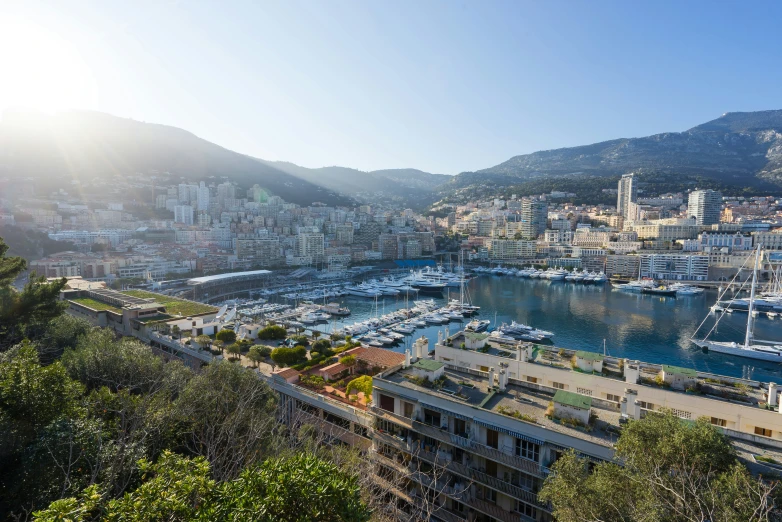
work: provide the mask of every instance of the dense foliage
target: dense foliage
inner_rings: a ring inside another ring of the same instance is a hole
[[[346,394],[350,395],[355,392],[363,392],[366,398],[371,398],[372,394],[373,382],[372,377],[368,375],[364,375],[356,378],[350,381],[347,385],[346,390]]]
[[[706,419],[691,422],[682,420],[670,413],[651,414],[640,421],[633,421],[625,428],[616,444],[616,462],[601,463],[594,466],[570,452],[556,462],[540,493],[541,500],[553,503],[555,517],[561,522],[593,521],[620,522],[697,522],[712,521],[739,522],[781,520],[782,513],[777,506],[778,484],[753,478],[739,461],[729,439]]]
[[[277,325],[271,325],[265,327],[259,331],[258,335],[259,339],[266,340],[282,340],[287,336],[287,332],[284,327]]]
[[[303,346],[297,346],[292,348],[284,347],[279,347],[273,350],[271,354],[271,358],[277,365],[284,366],[290,366],[306,360],[307,349]]]
[[[26,337],[36,337],[42,335],[50,321],[62,313],[66,305],[58,300],[59,293],[67,282],[64,278],[50,282],[45,277],[32,274],[22,290],[18,291],[12,286],[15,280],[27,267],[26,261],[20,257],[7,257],[8,246],[0,237],[0,351],[16,344]]]

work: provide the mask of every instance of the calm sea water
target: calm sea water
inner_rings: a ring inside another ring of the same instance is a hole
[[[716,298],[716,291],[707,291],[698,296],[664,297],[631,293],[612,289],[611,285],[589,285],[515,278],[515,277],[482,275],[471,280],[467,286],[472,303],[481,306],[479,317],[499,324],[513,320],[554,332],[554,346],[603,352],[603,341],[609,355],[657,363],[678,365],[713,373],[782,384],[782,365],[714,353],[705,354],[688,340],[705,318],[701,332],[706,333],[714,324],[715,318],[707,313]],[[747,313],[734,312],[723,317],[711,339],[743,342]],[[339,299],[353,311],[351,316],[337,323],[337,327],[374,316],[376,312],[375,300],[355,297],[345,297]],[[782,341],[782,318],[771,319],[761,316],[756,319],[755,336],[760,339]],[[402,351],[421,335],[425,335],[432,341],[437,340],[438,330],[445,331],[445,325],[420,329],[393,350]],[[386,296],[377,302],[377,313],[381,314],[405,306],[405,297]],[[451,322],[448,328],[451,333],[461,329],[461,323]],[[451,297],[458,297],[458,289],[451,289]],[[329,331],[333,327],[322,324],[319,329]],[[445,303],[447,295],[437,301]]]

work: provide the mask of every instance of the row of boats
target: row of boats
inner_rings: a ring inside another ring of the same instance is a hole
[[[501,275],[535,279],[544,279],[554,281],[565,281],[577,283],[592,284],[598,284],[607,282],[608,278],[603,271],[597,272],[576,269],[572,271],[559,267],[550,267],[545,270],[537,269],[534,267],[522,268],[518,269],[507,267],[498,266],[493,268],[479,266],[473,269],[474,272],[481,274]]]
[[[613,288],[625,291],[675,297],[682,295],[698,295],[704,293],[703,289],[695,286],[682,283],[673,283],[668,285],[660,284],[652,279],[640,279],[624,283],[614,283]]]

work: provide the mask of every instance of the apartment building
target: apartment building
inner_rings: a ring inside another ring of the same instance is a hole
[[[657,279],[666,280],[679,280],[702,281],[708,280],[709,262],[709,255],[663,254],[641,254],[640,259],[641,266],[640,268],[641,276]]]
[[[273,266],[282,262],[281,245],[280,241],[277,237],[271,238],[268,237],[264,238],[237,238],[235,242],[236,246],[236,255],[239,260],[248,260],[251,266]]]
[[[566,451],[575,450],[581,457],[596,462],[612,460],[614,445],[626,422],[666,408],[685,420],[705,417],[738,442],[737,452],[751,467],[754,452],[782,453],[782,415],[777,411],[779,399],[776,386],[748,380],[704,374],[688,369],[613,358],[596,353],[546,348],[526,343],[504,344],[492,341],[487,334],[463,332],[438,340],[431,358],[428,339],[418,339],[402,361],[373,375],[372,401],[368,406],[335,399],[333,394],[320,393],[297,385],[298,372],[284,369],[269,382],[280,396],[282,421],[314,425],[326,433],[329,443],[350,445],[364,451],[373,460],[378,483],[394,494],[400,506],[409,505],[411,514],[424,505],[429,510],[424,518],[452,522],[476,521],[551,522],[551,506],[538,501],[537,494],[551,467]]]
[[[489,259],[504,260],[510,260],[526,258],[535,258],[537,250],[537,245],[536,241],[526,240],[498,239],[487,239],[484,244],[488,250]]]

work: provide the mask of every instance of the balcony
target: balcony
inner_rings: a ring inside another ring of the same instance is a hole
[[[385,420],[399,425],[412,430],[412,420],[409,418],[401,416],[383,409],[376,406],[371,406],[372,412],[378,419]]]
[[[518,469],[528,474],[541,478],[545,478],[550,473],[548,469],[533,461],[503,452],[498,449],[487,446],[472,439],[465,438],[454,434],[449,434],[449,443],[469,450],[474,453],[511,467]]]
[[[401,450],[409,453],[411,450],[411,448],[406,439],[405,439],[400,436],[392,434],[387,432],[383,432],[376,430],[374,432],[374,440],[384,443]]]
[[[371,440],[367,439],[344,428],[336,425],[312,414],[300,410],[296,412],[297,420],[314,425],[327,437],[332,437],[362,450],[366,450],[370,448],[372,444]]]

